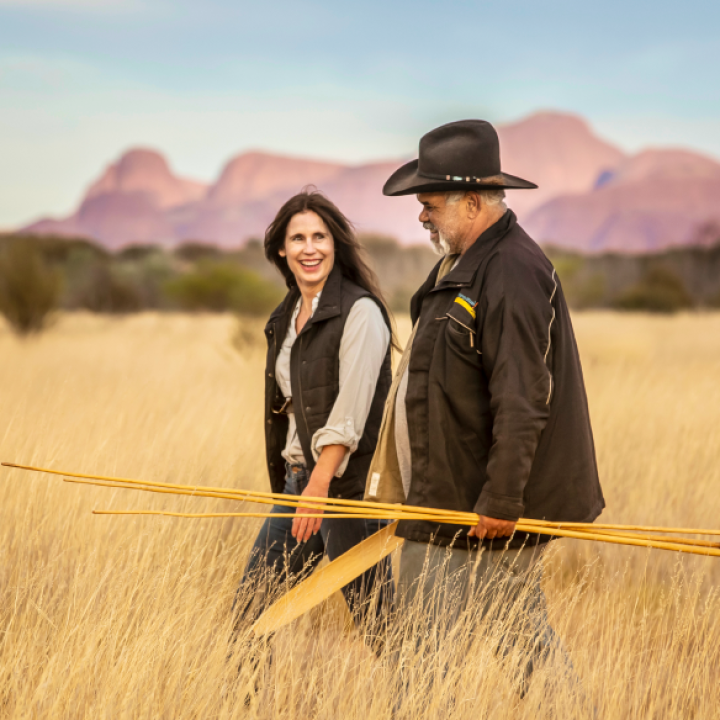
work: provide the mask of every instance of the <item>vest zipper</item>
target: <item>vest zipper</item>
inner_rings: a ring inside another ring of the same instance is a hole
[[[305,408],[302,393],[302,388],[301,371],[299,367],[298,380],[298,387],[300,395],[300,405],[304,422],[307,430],[308,424],[305,412]],[[300,343],[299,350],[299,355],[298,362],[302,354],[302,331],[298,338]]]
[[[273,362],[274,362],[273,369],[273,374],[276,375],[277,350],[277,345],[276,341],[277,337],[277,328],[275,324],[273,324],[273,349],[274,353]]]

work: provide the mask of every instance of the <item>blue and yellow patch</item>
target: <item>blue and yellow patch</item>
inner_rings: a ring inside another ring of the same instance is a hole
[[[475,308],[478,303],[465,295],[461,293],[455,298],[454,302],[458,304],[462,307],[471,315],[473,319],[476,319],[476,313]]]

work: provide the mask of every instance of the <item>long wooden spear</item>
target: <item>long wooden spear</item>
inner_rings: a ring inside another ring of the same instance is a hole
[[[689,538],[687,544],[679,543],[674,540],[658,540],[642,535],[635,535],[606,532],[602,533],[594,533],[586,529],[571,530],[550,528],[533,524],[532,521],[518,521],[515,528],[516,532],[552,535],[552,536],[595,541],[639,547],[647,547],[708,556],[720,557],[720,548],[715,544],[709,545],[697,545]],[[251,517],[296,517],[296,513],[235,513],[229,512],[207,513],[191,513],[145,510],[93,510],[94,515],[148,515],[190,518]],[[450,517],[438,519],[438,516],[428,516],[417,513],[404,513],[399,509],[394,516],[379,512],[359,516],[355,514],[303,514],[302,517],[331,518],[350,518],[418,520],[460,525],[475,525],[480,521],[477,514],[474,523]]]
[[[369,503],[367,508],[346,508],[346,512],[342,513],[324,512],[322,504],[318,503],[303,502],[303,496],[281,495],[276,499],[252,498],[248,501],[298,508],[318,510],[317,514],[303,513],[304,517],[336,519],[396,519],[419,520],[472,526],[478,523],[480,517],[472,513],[466,513],[459,517],[448,510],[444,515],[429,515],[402,505],[392,506],[393,510],[385,511]],[[677,551],[693,552],[677,546],[684,545],[719,549],[720,544],[687,538],[667,538],[655,535],[637,535],[606,530],[595,532],[592,525],[584,524],[567,529],[557,525],[540,524],[533,520],[521,520],[516,527],[517,531],[612,542],[619,544],[638,545],[637,541],[645,541],[644,546]],[[250,518],[285,517],[295,517],[295,513],[184,513],[164,511],[93,511],[94,514],[117,515],[160,515],[191,518],[245,517]],[[63,478],[68,482],[116,488],[192,496],[198,494],[193,490],[178,490],[100,481]],[[239,500],[237,495],[201,492],[198,496]],[[621,538],[634,541],[624,543]],[[699,554],[713,554],[703,552]]]
[[[83,479],[89,479],[133,485],[138,485],[170,489],[180,489],[199,496],[203,493],[222,493],[221,497],[234,496],[226,499],[242,499],[250,502],[250,498],[262,498],[276,500],[289,497],[283,493],[272,493],[256,491],[184,485],[132,479],[127,478],[70,472],[46,468],[4,462],[0,465],[7,467]],[[366,508],[381,508],[387,510],[395,510],[400,506],[396,504],[378,503],[337,498],[303,497],[304,501],[329,505],[340,505],[347,508],[353,507]],[[469,516],[473,513],[403,505],[403,507],[433,515],[445,515],[449,512],[458,516]]]
[[[20,469],[66,476],[69,482],[76,481],[69,478],[99,480],[99,484],[110,487],[120,487],[141,489],[147,491],[203,497],[212,497],[270,504],[282,504],[294,507],[305,507],[309,509],[323,509],[330,505],[342,506],[343,513],[384,510],[396,513],[400,510],[418,512],[424,515],[437,516],[437,522],[451,522],[446,519],[450,514],[460,524],[475,525],[479,517],[474,513],[404,505],[347,500],[338,498],[318,498],[243,490],[174,484],[117,477],[78,473],[13,463],[3,462],[3,466]],[[685,534],[720,535],[720,529],[695,529],[634,525],[620,525],[597,523],[581,523],[527,519],[520,519],[519,523],[530,523],[539,528],[532,531],[543,534],[558,535],[559,530],[575,531],[588,530],[592,532],[599,530],[615,530],[627,532],[647,532]],[[562,534],[568,537],[575,536]]]
[[[168,490],[182,490],[184,494],[202,497],[215,497],[229,499],[239,499],[250,502],[260,502],[260,497],[268,500],[267,504],[290,497],[282,493],[271,493],[255,491],[164,483],[126,478],[78,473],[6,462],[2,462],[1,465],[6,467],[67,476],[69,482],[71,478],[81,478],[120,483],[124,486],[138,485],[161,488]],[[679,528],[656,526],[569,522],[565,521],[551,521],[535,519],[521,519],[546,528],[571,529],[614,530],[632,532],[647,532],[681,534],[720,535],[720,529],[686,528]],[[470,520],[475,517],[474,513],[404,505],[347,500],[338,498],[318,498],[302,496],[302,500],[319,506],[342,505],[347,513],[352,508],[379,508],[395,511],[399,508],[409,509],[431,515],[446,515],[450,513],[459,518],[464,517]]]

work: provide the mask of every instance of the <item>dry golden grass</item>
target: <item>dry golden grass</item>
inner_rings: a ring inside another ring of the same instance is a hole
[[[238,645],[232,662],[227,663],[231,600],[259,521],[94,517],[90,509],[138,507],[199,510],[230,507],[227,502],[162,496],[68,485],[56,478],[3,469],[0,473],[0,717],[389,718],[465,718],[588,718],[593,704],[602,718],[711,718],[720,716],[720,602],[716,590],[720,577],[718,560],[588,543],[557,542],[547,562],[545,583],[551,616],[582,680],[582,690],[564,681],[552,661],[537,672],[526,699],[519,700],[509,680],[518,663],[517,652],[504,659],[493,653],[503,629],[469,618],[437,655],[423,661],[414,646],[404,648],[400,657],[413,681],[405,693],[398,692],[398,655],[373,656],[348,626],[343,604],[335,598],[276,635],[271,664],[264,644]],[[260,323],[247,323],[238,337],[240,351],[233,349],[234,319],[215,316],[161,316],[149,314],[123,319],[64,315],[46,335],[21,342],[0,326],[0,460],[168,481],[265,489],[261,414],[264,349]],[[720,527],[720,314],[662,318],[591,313],[575,316],[575,327],[583,358],[609,521]],[[250,663],[240,663],[249,652],[260,655],[257,693]]]

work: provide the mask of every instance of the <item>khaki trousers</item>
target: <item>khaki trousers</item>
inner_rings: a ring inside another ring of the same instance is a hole
[[[525,548],[518,550],[472,550],[443,547],[406,540],[401,554],[397,593],[402,614],[413,619],[413,628],[418,644],[422,642],[429,651],[440,651],[463,613],[470,612],[502,631],[494,634],[498,652],[505,656],[517,646],[523,648],[524,656],[520,666],[519,692],[523,695],[535,667],[553,655],[569,681],[576,682],[576,677],[571,662],[548,620],[545,596],[541,586],[543,546]]]

